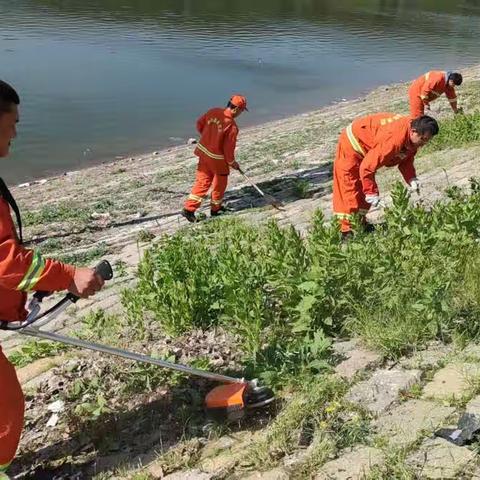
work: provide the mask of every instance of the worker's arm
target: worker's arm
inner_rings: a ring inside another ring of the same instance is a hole
[[[407,184],[410,185],[412,180],[416,178],[416,171],[414,165],[414,161],[415,155],[411,153],[407,158],[398,165],[398,168]]]
[[[201,135],[202,133],[206,123],[206,114],[204,114],[197,120],[196,125],[197,130]]]
[[[381,141],[367,153],[360,165],[359,173],[362,184],[363,191],[365,195],[379,195],[379,190],[375,178],[375,174],[377,170],[389,162],[399,151],[399,147],[393,139],[390,137]]]
[[[234,124],[230,124],[225,131],[223,143],[223,151],[225,160],[229,166],[233,168],[238,169],[238,164],[235,160],[235,151],[238,133],[238,128]]]
[[[458,112],[457,99],[456,93],[454,88],[449,86],[448,85],[445,91],[445,94],[451,106],[452,110],[456,113]]]
[[[26,249],[18,244],[15,239],[9,237],[1,234],[0,239],[0,287],[10,290],[30,291],[33,290],[50,291],[67,290],[72,283],[75,275],[75,267],[68,265],[49,259],[44,259],[37,251]],[[2,227],[0,224],[0,234]]]

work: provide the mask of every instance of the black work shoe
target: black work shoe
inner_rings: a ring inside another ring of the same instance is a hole
[[[185,219],[191,223],[195,223],[198,221],[196,217],[194,212],[189,211],[184,208],[181,212],[181,214]]]
[[[219,209],[215,211],[211,210],[211,215],[212,217],[219,216],[226,214],[231,212],[232,211],[224,206],[221,206],[220,209]]]
[[[364,226],[364,232],[367,233],[371,233],[375,232],[376,228],[376,226],[374,224],[366,222]]]

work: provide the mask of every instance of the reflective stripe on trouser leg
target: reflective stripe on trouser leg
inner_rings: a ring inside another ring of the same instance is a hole
[[[216,174],[214,178],[212,186],[211,201],[211,211],[217,211],[221,208],[223,201],[224,194],[228,184],[228,174]]]

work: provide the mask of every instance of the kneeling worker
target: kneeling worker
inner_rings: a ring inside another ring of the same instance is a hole
[[[195,211],[200,207],[201,203],[211,187],[211,215],[216,216],[224,213],[225,209],[222,205],[224,193],[227,186],[230,168],[238,170],[239,166],[235,159],[235,148],[239,130],[235,120],[244,110],[248,111],[246,97],[239,95],[233,95],[230,99],[226,108],[214,108],[209,110],[197,120],[197,129],[200,134],[200,139],[194,153],[199,157],[195,182],[182,211],[182,215],[190,222],[197,222]]]
[[[457,107],[457,98],[455,90],[455,86],[460,86],[464,80],[461,73],[440,71],[430,71],[413,81],[409,89],[410,114],[413,119],[424,114],[425,108],[430,108],[430,103],[438,98],[444,93],[448,99],[454,114],[461,113],[462,110]]]
[[[90,268],[79,268],[41,257],[39,253],[22,247],[22,235],[20,214],[16,203],[3,180],[0,177],[0,321],[19,321],[26,318],[25,305],[28,291],[54,291],[67,290],[77,296],[85,298],[93,294],[102,288],[104,281]],[[4,355],[0,347],[0,479],[8,478],[5,473],[16,452],[23,427],[24,411],[24,397],[14,368]],[[0,158],[8,155],[11,141],[16,137],[16,124],[19,118],[18,112],[19,96],[11,86],[0,80]],[[19,229],[18,236],[10,214],[10,207],[14,211]]]
[[[415,119],[391,113],[378,113],[356,119],[341,133],[337,147],[334,165],[333,192],[333,215],[339,220],[342,234],[344,238],[351,235],[351,220],[354,214],[361,214],[367,232],[371,227],[365,222],[365,216],[371,206],[378,206],[380,202],[379,191],[375,178],[376,171],[384,166],[388,167],[397,166],[407,184],[419,193],[420,185],[416,177],[414,158],[418,148],[426,144],[439,130],[436,120],[428,116],[422,116]]]

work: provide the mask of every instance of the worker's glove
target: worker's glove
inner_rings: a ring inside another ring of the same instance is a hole
[[[366,195],[365,198],[366,202],[370,204],[372,207],[376,207],[380,205],[381,204],[380,197],[377,195]]]
[[[413,194],[414,193],[420,194],[420,190],[421,184],[417,178],[415,176],[410,182],[410,190]]]
[[[240,165],[235,161],[233,161],[230,165],[229,163],[230,168],[234,169],[235,170],[240,170]]]

